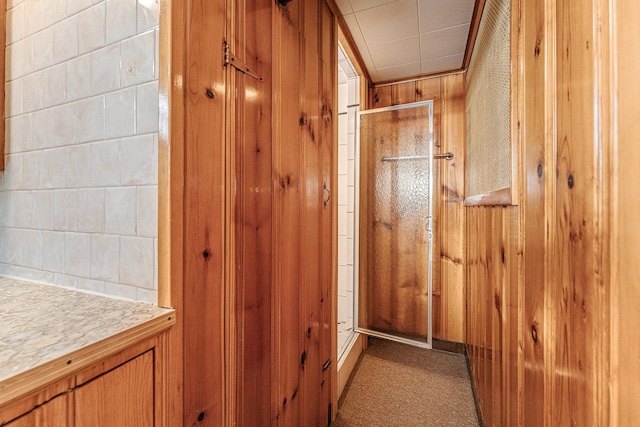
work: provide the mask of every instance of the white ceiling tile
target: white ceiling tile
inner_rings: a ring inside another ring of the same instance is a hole
[[[419,0],[419,8],[420,32],[422,33],[469,23],[471,22],[475,1],[476,0]]]
[[[371,45],[369,49],[374,63],[377,68],[385,68],[412,63],[420,62],[420,40],[419,36],[414,36],[405,39],[395,40],[389,42]]]
[[[455,54],[464,53],[469,32],[469,24],[421,34],[421,45],[422,61]]]
[[[463,60],[464,58],[464,54],[455,55],[437,58],[421,62],[421,74],[432,74],[446,71],[450,71],[457,70],[461,69]]]
[[[353,13],[353,9],[351,5],[350,0],[336,0],[336,3],[342,15]]]
[[[356,18],[368,45],[404,38],[418,34],[417,0],[398,0],[391,3],[358,12],[355,12]]]
[[[353,11],[359,11],[368,9],[376,7],[387,4],[396,2],[398,0],[352,0],[350,1]]]
[[[421,74],[421,63],[414,63],[412,64],[408,64],[386,68],[382,68],[377,70],[379,78],[379,81],[383,81],[400,79],[408,77],[412,77],[417,76]]]
[[[460,69],[467,40],[475,0],[336,0],[371,78],[375,82],[413,77],[419,75]]]

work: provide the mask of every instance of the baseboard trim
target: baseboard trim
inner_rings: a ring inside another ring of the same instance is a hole
[[[480,402],[475,379],[473,375],[471,363],[466,345],[462,343],[464,352],[468,373],[470,379],[476,410],[477,416],[479,423],[480,427],[486,427],[482,413]]]
[[[351,375],[355,366],[356,365],[363,350],[364,341],[366,337],[362,334],[358,334],[358,337],[355,339],[347,353],[338,365],[338,399],[340,398]]]
[[[466,346],[462,343],[433,338],[432,341],[432,349],[436,350],[459,354],[464,355],[466,350]]]

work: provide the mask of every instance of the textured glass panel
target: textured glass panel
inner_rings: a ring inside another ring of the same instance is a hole
[[[466,196],[476,196],[511,187],[510,101],[510,2],[501,0],[487,0],[484,9],[467,75],[467,137],[466,170]]]
[[[419,337],[423,342],[427,334],[428,304],[428,282],[429,242],[427,228],[429,213],[429,170],[431,163],[429,156],[430,133],[429,126],[430,105],[420,107],[385,111],[362,115],[360,119],[360,151],[365,153],[361,170],[367,177],[368,188],[360,190],[366,192],[367,208],[361,214],[367,228],[366,233],[367,279],[365,328],[415,339]]]

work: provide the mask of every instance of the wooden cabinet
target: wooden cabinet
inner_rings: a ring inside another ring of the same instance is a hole
[[[152,351],[147,352],[78,388],[74,391],[75,425],[80,426],[110,426],[131,427],[154,426],[154,420],[153,405],[154,401],[153,390],[153,355]]]
[[[164,358],[159,345],[160,338],[156,337],[103,360],[71,376],[63,378],[49,386],[32,392],[0,408],[0,426],[13,427],[113,426],[124,427],[138,427],[164,425],[162,393]]]
[[[44,404],[35,408],[29,412],[10,422],[5,426],[10,427],[39,427],[62,426],[72,425],[73,417],[73,401],[71,393],[66,393],[56,397]]]

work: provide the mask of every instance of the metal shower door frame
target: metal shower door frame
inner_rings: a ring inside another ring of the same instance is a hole
[[[357,119],[355,150],[355,195],[356,204],[355,208],[355,226],[354,279],[354,331],[375,337],[394,341],[428,349],[432,349],[432,319],[433,315],[432,306],[433,280],[433,209],[434,199],[433,184],[434,174],[433,170],[434,162],[433,100],[429,100],[375,109],[358,111],[356,119]],[[359,326],[359,293],[360,235],[360,145],[360,126],[361,116],[389,111],[423,107],[429,106],[429,135],[428,154],[429,168],[428,177],[429,181],[428,194],[428,214],[426,224],[429,245],[427,262],[428,266],[427,331],[427,343],[364,328]]]

